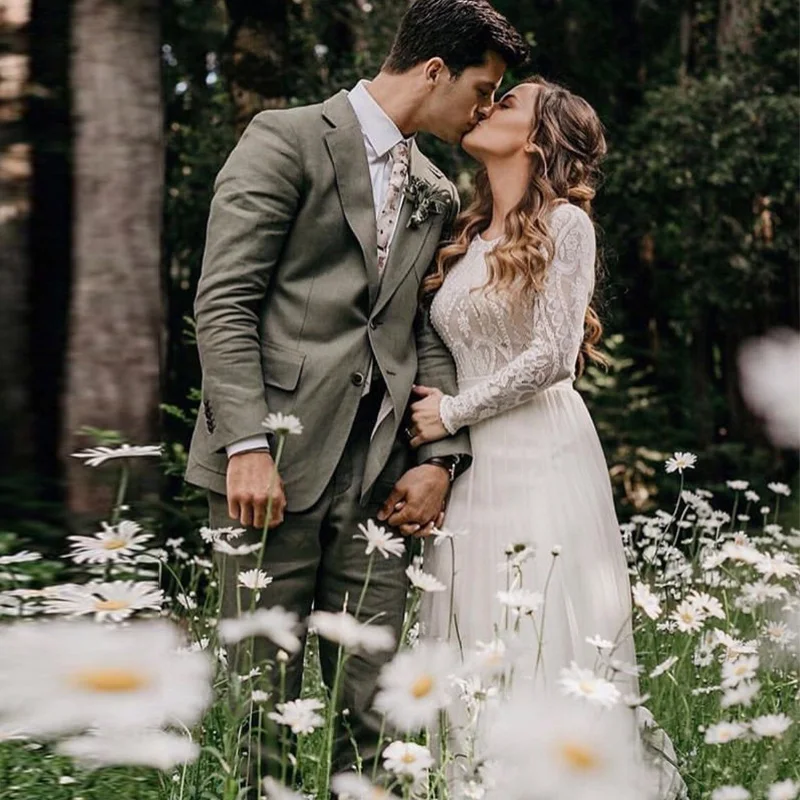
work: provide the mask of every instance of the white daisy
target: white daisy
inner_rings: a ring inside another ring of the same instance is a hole
[[[512,544],[506,547],[505,552],[507,559],[506,566],[510,566],[514,568],[519,568],[530,559],[534,557],[536,552],[535,543],[528,541],[521,541]]]
[[[746,491],[744,496],[748,502],[757,502],[760,500],[760,496],[756,492],[752,490]]]
[[[707,617],[706,612],[697,606],[689,600],[684,600],[678,606],[670,615],[670,619],[674,620],[678,630],[688,633],[700,631]]]
[[[71,454],[74,458],[85,459],[86,466],[97,467],[109,460],[124,458],[162,456],[162,445],[132,446],[125,443],[116,448],[101,446],[87,449],[80,452]]]
[[[800,792],[800,783],[790,779],[771,784],[768,790],[768,800],[795,800]]]
[[[722,708],[728,708],[736,705],[740,705],[744,707],[749,707],[760,691],[761,685],[757,680],[740,682],[735,688],[726,689],[720,701]]]
[[[166,772],[178,765],[194,762],[199,755],[200,747],[189,738],[184,736],[159,730],[135,730],[110,733],[97,733],[66,739],[57,745],[57,752],[70,757],[89,769],[110,766],[140,766],[156,768]]]
[[[708,727],[705,732],[704,738],[705,744],[724,744],[742,737],[748,730],[747,725],[737,722],[730,722],[724,721]]]
[[[181,641],[177,629],[163,621],[151,621],[119,627],[99,626],[92,621],[60,621],[22,622],[5,628],[0,635],[0,713],[6,723],[31,735],[54,736],[98,728],[115,731],[168,725],[191,726],[199,719],[211,699],[211,664],[205,654],[180,652]]]
[[[800,567],[792,561],[791,557],[786,553],[781,552],[774,555],[770,554],[766,554],[762,555],[760,560],[754,565],[756,570],[760,573],[767,579],[774,577],[780,579],[790,577],[796,577],[800,576]]]
[[[646,584],[639,582],[633,586],[632,591],[633,598],[635,605],[641,609],[650,619],[657,619],[661,613],[661,606],[658,598]]]
[[[214,542],[212,546],[215,551],[233,557],[240,557],[250,555],[257,552],[261,549],[261,543],[259,542],[234,546],[221,539]]]
[[[129,520],[123,520],[114,526],[102,521],[103,530],[92,536],[73,535],[68,537],[72,551],[69,556],[75,563],[103,564],[125,560],[139,553],[144,550],[144,543],[153,538],[152,534],[142,532],[141,526],[136,522]]]
[[[301,645],[297,632],[299,625],[299,617],[293,612],[287,611],[280,606],[272,607],[244,613],[238,617],[220,620],[218,628],[221,640],[229,644],[238,642],[243,639],[256,636],[263,636],[269,639],[279,647],[291,653],[298,651]]]
[[[747,490],[749,486],[749,482],[744,480],[729,480],[725,482],[729,488],[735,491],[743,491]]]
[[[277,711],[268,713],[269,718],[283,725],[289,726],[294,734],[307,734],[324,724],[325,719],[316,712],[324,708],[324,704],[315,698],[305,698],[277,704]]]
[[[0,556],[0,566],[5,566],[15,564],[33,562],[42,559],[42,554],[30,551],[21,551],[14,554],[2,556]]]
[[[693,590],[689,595],[688,600],[707,615],[722,620],[726,619],[726,615],[723,607],[719,599],[706,593]]]
[[[792,724],[792,719],[783,713],[763,715],[752,719],[750,723],[752,731],[758,736],[764,738],[781,738]]]
[[[261,424],[265,428],[269,431],[281,435],[300,435],[303,431],[303,427],[299,419],[294,415],[285,415],[280,412],[275,412],[267,415]]]
[[[797,637],[797,633],[791,630],[785,621],[766,621],[762,629],[763,634],[772,642],[784,647],[788,645]]]
[[[673,655],[660,663],[650,672],[650,678],[655,678],[665,673],[678,662],[679,658]]]
[[[609,650],[614,648],[614,642],[608,640],[603,638],[598,635],[591,637],[586,637],[586,642],[592,646],[596,647],[599,650]]]
[[[346,650],[363,651],[371,653],[393,651],[396,641],[394,631],[390,626],[382,626],[360,623],[351,615],[345,612],[334,612],[315,611],[310,616],[308,620],[310,628],[314,630],[319,636],[342,645]]]
[[[412,742],[396,741],[386,747],[383,752],[384,768],[398,776],[411,778],[415,782],[425,778],[434,761],[428,749]]]
[[[750,792],[745,789],[741,786],[735,785],[728,785],[716,788],[711,795],[711,800],[750,800],[751,796]]]
[[[773,492],[778,495],[786,496],[790,496],[791,492],[790,488],[787,484],[779,482],[772,482],[767,485],[769,489]]]
[[[239,586],[253,590],[265,588],[271,584],[273,580],[265,571],[253,568],[254,569],[240,571],[237,577],[237,581]]]
[[[612,707],[619,701],[621,694],[618,688],[612,683],[596,675],[592,670],[579,667],[573,660],[569,666],[561,669],[558,684],[565,695],[583,698],[606,708]]]
[[[447,541],[463,537],[468,535],[468,530],[458,530],[447,528],[434,528],[432,532],[434,539],[434,546],[438,546]]]
[[[379,691],[375,699],[374,706],[377,711],[385,714],[389,723],[405,731],[417,730],[434,722],[438,712],[449,702],[449,677],[456,669],[457,661],[453,650],[444,643],[421,642],[415,650],[401,652],[388,664],[383,667],[378,680]]]
[[[675,452],[672,457],[666,460],[665,465],[665,469],[667,473],[671,473],[677,471],[681,473],[686,469],[694,468],[697,459],[697,455],[687,452]]]
[[[77,616],[94,613],[96,619],[101,620],[107,619],[116,622],[126,619],[137,611],[148,610],[160,611],[164,600],[163,591],[154,583],[143,581],[116,581],[111,582],[93,581],[83,585],[72,584],[50,587],[42,603],[42,611],[49,613]]]
[[[208,543],[212,543],[224,539],[234,539],[239,537],[245,532],[245,528],[237,528],[229,527],[219,528],[201,527],[200,532],[201,538]]]
[[[405,553],[406,543],[403,538],[393,536],[391,532],[380,526],[370,519],[366,524],[358,524],[361,534],[355,534],[354,538],[366,540],[367,544],[365,554],[370,555],[376,550],[386,559],[390,555],[399,557]]]
[[[527,615],[535,613],[542,605],[544,601],[544,597],[541,593],[524,589],[519,588],[508,591],[498,591],[496,596],[501,605],[508,607],[514,612],[521,615]]]
[[[406,574],[413,586],[423,592],[437,592],[446,590],[445,585],[432,575],[423,571],[418,565],[412,564],[406,570]]]

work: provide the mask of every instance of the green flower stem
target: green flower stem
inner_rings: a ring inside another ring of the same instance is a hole
[[[124,502],[129,482],[130,470],[126,460],[123,460],[115,503],[112,512],[112,525],[116,525],[120,521],[122,506]]]

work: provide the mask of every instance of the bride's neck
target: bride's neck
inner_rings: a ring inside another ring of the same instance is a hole
[[[505,230],[505,221],[508,216],[524,197],[529,181],[529,163],[527,158],[521,158],[515,158],[487,161],[485,165],[492,194],[492,219],[485,238],[489,239],[501,237]]]

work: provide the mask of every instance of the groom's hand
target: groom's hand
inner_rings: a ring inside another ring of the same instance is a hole
[[[229,516],[233,519],[238,519],[243,526],[252,526],[263,528],[266,517],[266,511],[271,499],[272,503],[269,529],[282,524],[286,505],[283,484],[270,454],[262,451],[251,451],[234,455],[229,458],[227,470],[227,495]]]
[[[448,472],[440,466],[424,464],[409,470],[398,480],[378,514],[378,519],[398,528],[403,534],[425,536],[430,534],[434,526],[441,524],[444,505],[449,489],[450,482]]]

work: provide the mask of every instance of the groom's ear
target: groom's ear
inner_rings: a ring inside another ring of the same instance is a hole
[[[425,64],[423,73],[426,83],[433,85],[449,77],[449,72],[443,60],[439,57],[435,57],[428,60]]]

